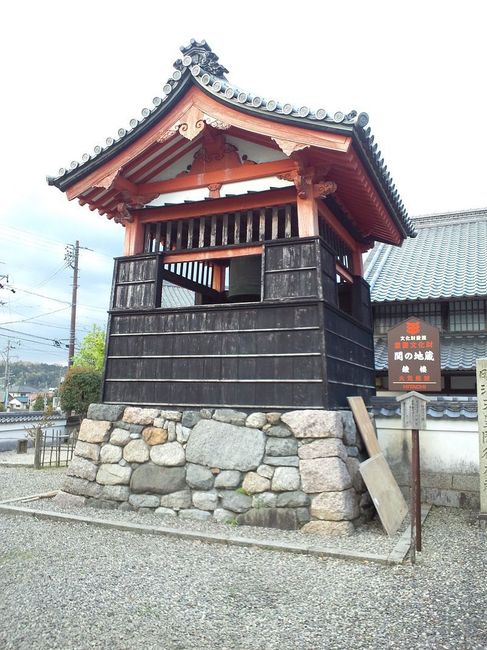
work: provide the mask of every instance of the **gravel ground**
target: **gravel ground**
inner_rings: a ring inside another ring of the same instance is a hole
[[[58,468],[38,470],[26,467],[6,467],[0,466],[0,501],[59,489],[61,485],[64,473],[66,468]]]
[[[3,621],[0,630],[0,647],[8,649],[78,649],[91,648],[183,650],[229,649],[375,650],[379,648],[483,649],[487,646],[487,628],[484,614],[487,590],[484,576],[487,540],[476,524],[472,512],[436,508],[428,517],[424,529],[424,549],[416,565],[386,566],[350,562],[235,547],[227,547],[95,528],[84,524],[57,523],[20,516],[0,514],[0,609]],[[17,477],[0,470],[0,498],[55,489],[61,472],[16,470]]]
[[[304,534],[298,531],[284,531],[245,526],[233,526],[211,522],[183,521],[175,517],[166,517],[145,512],[143,513],[82,507],[61,507],[51,499],[43,499],[18,506],[40,509],[94,518],[134,523],[147,526],[166,526],[171,528],[202,532],[231,534],[235,536],[256,538],[264,540],[281,541],[300,544],[306,543],[360,552],[387,555],[392,551],[408,524],[408,519],[394,536],[388,537],[384,532],[380,522],[376,519],[356,531],[352,537],[326,538],[318,535]],[[63,470],[54,470],[46,469],[41,471],[25,468],[14,468],[0,467],[0,500],[57,489],[61,486]],[[6,492],[2,488],[2,481],[6,486]]]

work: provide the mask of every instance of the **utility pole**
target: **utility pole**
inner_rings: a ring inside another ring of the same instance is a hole
[[[12,343],[10,339],[7,339],[7,345],[5,351],[5,364],[4,387],[4,402],[5,412],[8,408],[8,400],[10,377],[10,351],[15,347]]]
[[[70,244],[66,246],[65,260],[73,270],[72,298],[71,305],[71,315],[70,334],[68,358],[68,367],[72,366],[75,348],[76,326],[76,306],[77,300],[78,278],[79,247],[79,241],[77,240],[74,246]]]

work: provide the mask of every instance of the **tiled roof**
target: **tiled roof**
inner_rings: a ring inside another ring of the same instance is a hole
[[[83,154],[81,161],[72,161],[68,168],[61,168],[57,177],[48,177],[48,183],[64,191],[101,164],[109,160],[153,126],[173,107],[192,83],[217,100],[236,109],[269,119],[307,128],[343,134],[352,137],[358,153],[370,174],[376,181],[379,192],[399,228],[405,236],[415,236],[414,228],[378,147],[368,126],[368,115],[354,110],[347,113],[339,111],[330,113],[322,107],[313,111],[307,106],[297,107],[289,103],[283,103],[247,92],[229,83],[225,76],[228,71],[218,61],[218,56],[212,52],[205,40],[198,42],[192,39],[189,46],[180,48],[184,57],[174,63],[175,70],[162,89],[162,95],[153,99],[153,108],[143,108],[141,118],[132,118],[128,128],[123,127],[118,130],[117,136],[107,138],[105,146],[95,146],[93,154]]]
[[[17,422],[41,422],[45,417],[44,413],[40,411],[8,411],[4,413],[0,413],[0,424],[14,424]],[[61,420],[63,418],[60,416]]]
[[[476,397],[433,396],[427,406],[427,416],[434,419],[445,418],[449,418],[456,419],[463,418],[471,420],[477,418],[477,401]],[[371,402],[372,406],[371,411],[375,417],[400,417],[400,406],[394,397],[372,397]]]
[[[367,258],[365,266],[365,277],[371,288],[371,298],[373,302],[424,300],[457,297],[487,295],[487,208],[485,209],[423,216],[412,219],[419,235],[415,239],[406,239],[401,248],[381,244],[377,245]]]
[[[487,357],[487,334],[463,334],[461,335],[440,335],[441,366],[442,370],[471,370],[476,368],[476,358]],[[375,337],[375,367],[377,371],[387,370],[388,366],[387,343],[387,336]]]
[[[184,288],[168,284],[164,284],[162,294],[162,308],[174,308],[190,306],[194,306],[194,293]]]

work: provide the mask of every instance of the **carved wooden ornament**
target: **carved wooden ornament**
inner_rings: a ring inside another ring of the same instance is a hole
[[[306,144],[278,138],[272,137],[272,141],[273,139],[286,156],[291,156],[294,152],[309,148],[310,144]]]
[[[117,204],[115,209],[113,212],[113,218],[115,222],[124,225],[128,223],[132,223],[134,220],[134,216],[130,212],[128,208],[127,204],[122,202]]]

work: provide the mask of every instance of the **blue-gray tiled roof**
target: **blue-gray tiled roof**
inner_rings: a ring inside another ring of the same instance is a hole
[[[475,397],[433,396],[427,406],[427,416],[434,419],[443,418],[449,418],[456,419],[463,418],[472,420],[477,418],[477,398]],[[371,411],[375,417],[400,417],[400,406],[394,397],[381,396],[371,398],[372,406]]]
[[[407,239],[400,248],[384,244],[380,244],[370,253],[365,265],[365,278],[370,285],[372,302],[408,301],[481,296],[487,294],[487,209],[424,216],[413,219],[418,234],[415,239]]]
[[[457,370],[462,371],[475,369],[476,365],[476,358],[487,358],[487,334],[464,334],[460,335],[440,335],[441,366],[442,370]],[[387,341],[387,336],[380,336],[375,338],[375,367],[377,371],[382,371],[387,370],[388,366]]]
[[[162,308],[175,308],[193,306],[195,302],[194,292],[192,292],[184,288],[169,284],[164,283],[162,294]]]

